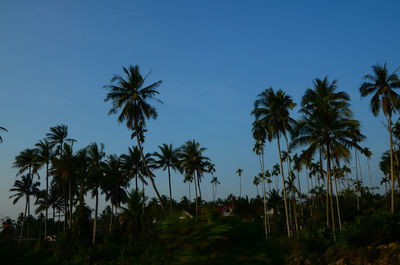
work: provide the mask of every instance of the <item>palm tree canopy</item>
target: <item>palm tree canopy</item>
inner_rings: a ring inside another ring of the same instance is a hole
[[[20,175],[26,171],[33,170],[29,173],[35,173],[36,166],[38,165],[38,161],[37,156],[38,150],[36,149],[29,149],[29,148],[20,152],[15,158],[15,160],[13,164],[13,167],[19,169],[17,175]]]
[[[151,118],[155,119],[157,116],[157,112],[155,108],[148,103],[148,99],[154,99],[161,103],[161,101],[154,97],[160,93],[156,89],[161,85],[162,81],[158,81],[147,86],[145,86],[146,77],[143,77],[140,73],[138,65],[133,66],[131,65],[127,68],[123,66],[123,71],[125,74],[125,79],[119,75],[115,75],[111,80],[111,84],[104,87],[109,90],[104,101],[111,101],[112,107],[109,111],[109,115],[116,114],[119,110],[118,122],[122,123],[126,120],[126,124],[129,129],[133,129],[138,126],[141,121],[144,128],[145,124],[145,120]]]
[[[373,94],[371,99],[370,106],[372,112],[376,117],[382,108],[384,115],[387,115],[391,116],[393,111],[400,108],[400,95],[393,90],[400,87],[400,81],[398,75],[395,73],[389,74],[386,63],[385,62],[383,66],[378,64],[372,66],[373,74],[368,74],[363,77],[365,81],[359,88],[361,96],[364,97]]]
[[[16,198],[13,200],[13,204],[18,203],[19,199],[25,196],[28,197],[37,194],[39,191],[40,182],[33,182],[33,178],[32,176],[28,174],[29,175],[23,175],[21,176],[21,180],[16,180],[14,184],[13,188],[10,189],[10,192],[16,192],[8,198]]]
[[[290,96],[285,94],[283,90],[279,89],[276,94],[272,87],[271,87],[259,94],[254,104],[254,109],[251,113],[255,116],[256,120],[260,120],[266,130],[269,140],[277,136],[285,130],[290,130],[291,125],[294,121],[289,115],[289,110],[292,110],[296,105]],[[254,129],[253,132],[254,135]]]
[[[61,124],[50,128],[50,132],[46,134],[46,136],[48,140],[52,147],[53,147],[57,145],[58,146],[56,152],[58,155],[62,151],[63,145],[66,142],[72,143],[76,141],[76,140],[70,138],[66,138],[68,137],[68,126]]]
[[[164,144],[161,146],[159,146],[160,152],[156,152],[153,154],[156,158],[155,163],[155,167],[158,168],[162,168],[162,170],[166,170],[168,167],[176,171],[179,167],[178,150],[173,148],[172,144],[166,145],[168,144]]]

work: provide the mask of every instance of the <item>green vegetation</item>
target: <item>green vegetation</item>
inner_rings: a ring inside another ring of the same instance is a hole
[[[266,89],[256,97],[252,114],[254,118],[251,130],[255,142],[253,149],[258,157],[261,172],[252,179],[243,178],[256,186],[257,196],[253,198],[242,197],[242,179],[245,171],[239,167],[231,179],[239,182],[239,196],[229,195],[226,199],[218,198],[217,188],[220,183],[212,160],[206,156],[207,149],[193,138],[177,148],[170,144],[161,144],[156,152],[145,152],[146,120],[157,118],[157,112],[151,101],[161,102],[156,98],[161,81],[146,85],[137,65],[122,69],[126,77],[115,75],[108,86],[105,101],[110,101],[112,106],[108,114],[118,114],[118,122],[125,123],[136,143],[123,154],[107,154],[104,144],[92,143],[80,150],[75,150],[66,125],[56,125],[31,149],[25,149],[16,156],[13,166],[18,170],[17,179],[10,191],[14,204],[21,199],[25,199],[25,208],[17,220],[5,219],[0,237],[0,264],[259,264],[400,264],[400,195],[395,183],[399,186],[400,120],[393,122],[395,112],[400,109],[400,98],[394,90],[400,87],[399,77],[394,73],[389,75],[386,65],[373,67],[374,75],[366,75],[360,90],[362,97],[372,94],[371,109],[376,116],[381,108],[388,119],[388,128],[391,148],[383,154],[379,165],[384,175],[380,183],[385,189],[373,186],[369,163],[372,152],[362,145],[365,136],[361,133],[360,122],[354,119],[349,94],[338,90],[337,81],[315,78],[312,88],[307,89],[299,105],[300,120],[295,120],[291,112],[297,104],[282,90]],[[268,143],[276,140],[279,162],[270,169],[265,169],[264,156]],[[155,170],[167,171],[169,196],[159,194],[155,179]],[[189,193],[178,201],[174,200],[174,185],[178,180],[188,183]],[[204,180],[210,178],[213,200],[208,202],[203,200]],[[365,184],[362,176],[360,155],[364,156],[368,164],[369,184]],[[158,198],[147,198],[144,187],[150,184]],[[100,194],[104,195],[108,207],[99,213]],[[45,171],[45,188],[40,190],[39,177]],[[86,202],[91,197],[96,205],[91,209]],[[284,185],[278,187],[279,174]],[[283,136],[285,144],[284,150],[280,149]],[[36,217],[30,214],[34,205]],[[270,188],[275,176],[274,187]],[[194,198],[190,195],[193,187]]]

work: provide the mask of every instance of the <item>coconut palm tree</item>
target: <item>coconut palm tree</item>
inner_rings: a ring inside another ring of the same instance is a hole
[[[46,166],[46,187],[45,191],[46,195],[44,197],[46,203],[45,208],[45,219],[44,234],[44,238],[48,237],[47,236],[47,230],[48,210],[49,206],[47,202],[48,197],[49,183],[49,165],[54,156],[54,153],[52,147],[50,143],[47,139],[43,139],[45,140],[41,140],[35,145],[37,148],[37,169],[39,169],[45,166]]]
[[[141,156],[140,152],[137,146],[133,146],[133,148],[129,147],[128,152],[128,154],[122,154],[121,157],[121,168],[123,172],[123,174],[127,176],[130,179],[135,179],[135,187],[136,191],[140,191],[138,189],[138,178],[143,179],[141,172],[142,165]]]
[[[95,212],[94,217],[93,230],[92,243],[95,244],[96,232],[97,221],[98,209],[98,202],[99,190],[101,186],[104,176],[104,164],[103,159],[105,156],[104,148],[104,144],[101,142],[99,146],[97,143],[91,143],[86,150],[87,150],[88,170],[88,174],[89,186],[92,192],[91,193],[92,197],[95,197]]]
[[[163,103],[154,97],[160,93],[156,89],[161,85],[162,81],[158,81],[147,86],[145,86],[146,77],[143,77],[140,72],[138,65],[134,66],[130,66],[127,68],[123,66],[123,70],[126,76],[125,79],[119,75],[115,75],[111,80],[111,84],[104,87],[109,90],[104,101],[112,101],[112,107],[109,111],[109,115],[119,113],[118,118],[118,123],[126,122],[126,126],[131,130],[137,132],[136,135],[137,142],[147,175],[160,202],[161,207],[165,213],[165,211],[161,198],[150,172],[146,164],[141,144],[142,142],[139,131],[144,131],[138,127],[145,127],[146,123],[146,119],[157,119],[157,110],[147,101],[153,99],[161,103]]]
[[[195,212],[196,217],[197,215],[198,205],[197,184],[199,183],[198,179],[203,173],[208,171],[208,168],[210,163],[210,159],[202,154],[207,149],[199,146],[201,145],[193,139],[192,141],[187,141],[180,149],[178,153],[180,171],[186,175],[184,176],[192,176],[193,181],[195,185],[195,206],[196,204]]]
[[[22,174],[27,171],[29,176],[34,176],[32,175],[37,174],[37,167],[38,163],[37,158],[37,149],[26,149],[22,151],[15,157],[15,160],[13,164],[13,167],[18,169],[17,176]]]
[[[259,180],[258,176],[254,176],[253,183],[256,187],[257,191],[257,198],[259,196],[258,187],[258,186],[260,183],[260,178]]]
[[[177,170],[179,166],[178,151],[172,147],[172,144],[169,145],[165,144],[161,145],[163,146],[159,146],[160,152],[160,153],[156,152],[153,154],[156,158],[155,163],[155,167],[158,168],[162,168],[163,171],[167,170],[168,172],[169,187],[170,203],[170,210],[172,214],[172,199],[171,180],[171,176],[170,169]]]
[[[104,181],[102,181],[103,186],[102,187],[103,192],[106,194],[106,200],[110,200],[111,204],[111,209],[110,232],[112,228],[112,224],[114,220],[114,215],[116,218],[117,214],[117,209],[120,205],[120,203],[125,201],[127,196],[126,194],[125,187],[128,185],[129,179],[124,176],[121,169],[121,157],[114,154],[112,155],[108,155],[105,162],[104,175]]]
[[[271,88],[267,89],[258,95],[257,99],[254,104],[254,109],[252,112],[256,119],[261,121],[267,132],[269,140],[277,138],[278,152],[280,162],[281,174],[283,186],[283,190],[286,220],[287,232],[289,238],[290,236],[290,232],[288,211],[284,176],[280,143],[280,135],[283,134],[287,144],[287,151],[289,151],[288,145],[287,132],[290,129],[291,125],[294,121],[289,115],[289,111],[293,109],[296,104],[293,102],[291,97],[285,94],[281,89],[276,92]],[[290,161],[289,163],[289,171],[290,169]]]
[[[13,203],[14,204],[16,204],[21,198],[25,197],[25,209],[22,224],[19,240],[19,244],[21,240],[23,232],[24,224],[24,223],[26,219],[27,211],[28,213],[28,219],[29,221],[30,211],[30,196],[33,196],[39,192],[39,188],[40,184],[39,182],[33,182],[33,178],[32,175],[28,174],[29,175],[23,175],[21,176],[21,180],[16,180],[14,184],[13,188],[10,189],[10,192],[16,192],[8,198],[14,198]],[[27,229],[27,237],[29,240],[29,222],[28,220]]]
[[[7,132],[9,131],[5,128],[0,126],[0,131],[4,131]],[[0,135],[0,143],[4,142],[3,141],[2,137]]]
[[[218,177],[214,176],[213,177],[210,183],[212,184],[213,190],[213,201],[215,202],[217,194],[217,185],[221,184],[218,179]]]
[[[62,155],[64,144],[65,143],[72,143],[77,141],[71,138],[67,138],[68,136],[68,126],[61,124],[50,128],[50,132],[46,134],[47,139],[51,146],[52,147],[56,147],[55,151],[56,155]]]
[[[365,137],[359,132],[360,122],[351,118],[353,114],[349,107],[349,103],[350,97],[344,92],[336,92],[337,84],[336,80],[330,83],[326,76],[323,80],[319,79],[314,79],[314,89],[307,89],[302,99],[302,107],[300,111],[303,115],[300,121],[297,122],[294,131],[294,138],[291,145],[293,147],[308,145],[305,153],[310,157],[319,152],[322,160],[322,154],[326,156],[327,190],[327,210],[328,208],[328,200],[330,200],[332,225],[333,231],[335,231],[335,226],[332,194],[333,194],[331,178],[331,171],[332,167],[331,162],[334,156],[334,151],[339,148],[343,150],[348,150],[348,148],[362,148],[357,144]],[[327,212],[327,225],[329,225],[329,212]]]
[[[243,172],[243,169],[240,168],[239,167],[235,173],[237,173],[240,179],[240,193],[239,197],[241,197],[241,176]]]
[[[395,92],[395,89],[400,88],[400,80],[398,76],[395,72],[390,75],[385,62],[383,66],[378,64],[372,66],[373,74],[368,74],[363,77],[365,81],[359,88],[361,96],[364,97],[373,94],[370,103],[371,110],[374,116],[378,116],[381,109],[388,120],[388,126],[390,150],[391,183],[391,212],[394,213],[394,180],[393,157],[392,125],[392,115],[400,106],[400,98],[399,94]]]

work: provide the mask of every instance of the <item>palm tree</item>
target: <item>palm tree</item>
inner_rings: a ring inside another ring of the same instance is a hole
[[[13,167],[19,169],[18,173],[17,171],[17,176],[22,174],[27,171],[29,176],[32,176],[37,173],[37,167],[38,163],[37,158],[37,149],[26,149],[22,151],[15,157],[15,160],[13,164]]]
[[[119,75],[115,75],[111,80],[111,83],[116,83],[104,87],[109,90],[104,100],[105,102],[111,100],[112,106],[108,114],[116,114],[120,111],[117,121],[121,123],[126,121],[126,125],[130,130],[138,132],[136,134],[137,142],[142,158],[147,175],[160,202],[161,207],[165,213],[165,211],[161,198],[148,168],[146,164],[141,143],[143,140],[140,139],[140,131],[143,131],[138,127],[145,127],[146,119],[157,119],[157,110],[147,102],[152,98],[161,103],[161,101],[154,97],[160,93],[156,89],[161,85],[162,81],[158,81],[147,86],[144,85],[147,76],[143,77],[140,73],[138,65],[134,66],[130,65],[128,69],[123,66],[123,70],[126,75],[125,79]]]
[[[7,132],[9,131],[5,128],[0,126],[0,131],[4,131]],[[0,143],[4,142],[3,141],[2,137],[0,135]]]
[[[256,119],[261,121],[267,132],[269,140],[273,138],[277,138],[278,151],[280,163],[282,181],[283,185],[283,190],[286,220],[288,237],[290,237],[290,232],[288,211],[284,176],[280,143],[280,134],[284,135],[287,145],[287,150],[289,152],[287,134],[287,130],[290,129],[291,125],[289,125],[295,121],[289,116],[289,111],[293,109],[296,104],[293,102],[291,97],[287,95],[281,90],[279,90],[275,93],[272,87],[259,94],[257,99],[254,104],[254,109],[252,112]],[[289,163],[289,171],[290,169],[290,161]]]
[[[260,178],[259,180],[258,176],[254,176],[253,183],[256,187],[257,191],[257,198],[259,196],[258,187],[258,186],[260,183]]]
[[[58,159],[54,159],[52,163],[51,175],[57,177],[57,176],[61,177],[61,181],[62,185],[67,181],[68,189],[68,204],[65,209],[65,214],[66,214],[68,207],[68,228],[71,229],[72,223],[72,214],[73,194],[73,190],[75,187],[75,182],[76,178],[75,173],[76,170],[75,163],[76,160],[73,153],[72,145],[68,144],[64,142],[63,148],[59,151],[60,154]],[[66,220],[67,216],[65,215],[64,220],[64,226],[66,226]],[[65,193],[65,198],[67,197]]]
[[[89,185],[92,191],[91,193],[92,197],[95,197],[95,211],[93,227],[93,232],[92,243],[95,244],[96,232],[97,221],[98,209],[98,201],[99,189],[103,180],[104,176],[104,162],[102,161],[105,156],[104,148],[104,144],[102,142],[99,146],[97,143],[92,143],[87,147],[88,171]]]
[[[181,172],[185,174],[185,176],[192,176],[193,181],[195,185],[195,204],[196,206],[195,211],[195,215],[197,216],[198,205],[197,186],[198,181],[200,177],[203,173],[208,171],[208,168],[210,163],[210,159],[202,154],[206,149],[201,147],[199,143],[194,140],[190,141],[187,141],[180,149],[178,153],[179,163]]]
[[[128,154],[125,154],[121,155],[121,168],[123,172],[123,174],[127,176],[130,179],[135,179],[135,188],[137,192],[138,190],[138,178],[140,178],[143,182],[143,177],[141,173],[141,164],[142,166],[141,156],[140,152],[137,146],[133,146],[133,148],[129,147],[128,152]]]
[[[253,123],[252,131],[253,137],[256,141],[253,150],[259,157],[260,164],[261,168],[261,174],[260,178],[262,179],[263,194],[263,198],[264,220],[264,227],[266,239],[268,237],[268,233],[269,229],[268,225],[267,206],[266,192],[265,181],[264,158],[264,147],[267,135],[266,129],[263,125],[261,121],[256,119]]]
[[[70,138],[66,138],[68,137],[68,126],[64,125],[58,125],[50,128],[50,132],[46,134],[46,136],[52,148],[56,146],[56,155],[62,155],[64,144],[65,142],[72,143],[76,141],[76,140]]]
[[[370,104],[371,110],[374,116],[378,116],[381,108],[388,121],[388,126],[390,149],[391,186],[391,212],[394,213],[394,180],[393,157],[392,125],[392,115],[400,106],[400,96],[393,90],[400,87],[400,81],[398,76],[395,72],[389,75],[386,63],[383,66],[378,64],[372,66],[373,74],[368,74],[363,77],[365,81],[359,88],[361,96],[364,97],[373,94]]]
[[[122,174],[121,165],[121,158],[114,154],[112,155],[108,155],[105,164],[104,174],[105,174],[102,188],[106,195],[106,200],[111,200],[111,214],[110,225],[109,230],[111,231],[114,216],[117,216],[117,208],[119,207],[120,203],[125,201],[126,197],[126,192],[124,188],[127,186],[129,180]]]
[[[168,174],[169,185],[170,205],[170,210],[172,214],[172,199],[171,182],[171,178],[170,169],[172,169],[175,171],[178,169],[179,165],[178,155],[178,151],[172,147],[172,144],[169,145],[165,144],[161,145],[163,146],[159,146],[160,152],[161,153],[155,152],[153,155],[157,158],[155,162],[155,167],[160,169],[161,167],[164,172],[167,168]]]
[[[26,201],[24,214],[19,240],[20,243],[22,237],[24,225],[24,222],[26,218],[27,210],[28,212],[28,219],[29,221],[30,211],[30,196],[37,194],[39,191],[40,182],[33,182],[33,178],[32,175],[22,175],[20,180],[16,180],[14,184],[13,188],[10,189],[10,192],[16,192],[8,198],[16,198],[13,200],[13,204],[15,204],[23,197],[25,197]],[[27,237],[29,240],[29,223],[28,221]]]
[[[217,194],[217,185],[221,184],[218,179],[218,177],[214,176],[211,181],[210,183],[212,184],[213,190],[213,201],[215,202]]]
[[[241,197],[241,176],[243,171],[244,170],[240,168],[236,170],[238,171],[234,172],[237,173],[240,179],[240,193],[239,197]]]
[[[370,186],[372,189],[373,185],[372,182],[372,178],[370,170],[370,160],[372,156],[372,153],[368,147],[365,147],[362,151],[362,152],[367,159],[368,172],[370,181]]]
[[[39,169],[46,165],[46,188],[45,192],[46,194],[44,197],[46,203],[45,208],[45,215],[44,238],[48,237],[47,236],[47,230],[48,210],[49,206],[47,202],[48,197],[48,193],[49,187],[48,189],[49,167],[50,161],[53,159],[54,155],[52,147],[50,143],[47,139],[43,139],[45,140],[41,140],[35,145],[37,148],[37,169]]]
[[[294,131],[294,138],[291,145],[293,147],[298,147],[308,144],[308,148],[304,151],[309,158],[319,151],[321,160],[324,153],[327,162],[326,168],[327,179],[326,183],[327,193],[327,225],[329,226],[328,200],[330,200],[331,215],[333,232],[335,232],[335,226],[332,194],[333,194],[331,178],[331,161],[334,156],[334,151],[340,148],[342,152],[346,150],[350,147],[360,149],[358,143],[365,137],[359,132],[360,122],[351,118],[353,114],[349,107],[349,96],[344,92],[335,92],[337,87],[336,80],[330,83],[326,76],[323,80],[319,79],[315,79],[313,89],[307,89],[302,99],[302,107],[300,111],[303,115],[302,119],[296,123]],[[321,173],[322,171],[322,159],[321,161]]]

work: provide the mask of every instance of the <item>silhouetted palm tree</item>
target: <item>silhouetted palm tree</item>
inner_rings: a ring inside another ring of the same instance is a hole
[[[16,192],[8,198],[14,198],[13,203],[14,204],[18,202],[22,197],[25,197],[26,202],[25,206],[24,217],[22,223],[21,231],[20,234],[19,241],[20,243],[22,237],[24,225],[24,223],[26,219],[27,211],[28,213],[28,219],[29,221],[30,211],[30,196],[32,196],[38,193],[40,184],[39,182],[33,182],[33,178],[32,175],[22,175],[20,180],[16,180],[14,184],[13,188],[10,189],[10,192]],[[29,222],[28,220],[27,231],[27,237],[29,240]]]
[[[109,111],[109,114],[116,114],[120,112],[118,116],[118,122],[125,122],[129,130],[136,131],[137,144],[139,148],[147,175],[160,202],[161,208],[165,211],[161,198],[148,168],[146,164],[141,144],[143,140],[141,138],[139,132],[144,130],[138,127],[145,127],[146,119],[157,119],[157,112],[155,108],[149,104],[148,100],[153,99],[161,103],[161,101],[154,97],[160,93],[156,89],[161,85],[162,81],[158,81],[147,86],[144,85],[146,78],[141,75],[139,70],[139,66],[137,65],[127,68],[123,67],[123,70],[126,76],[125,79],[119,75],[115,75],[111,80],[111,83],[116,83],[104,87],[109,90],[104,101],[112,101],[112,107]]]
[[[46,166],[46,186],[44,199],[46,203],[45,210],[45,221],[44,238],[48,237],[47,236],[47,230],[48,210],[49,206],[47,202],[48,197],[49,181],[48,183],[49,173],[49,165],[54,156],[53,150],[51,145],[49,141],[46,139],[42,140],[41,140],[35,145],[37,148],[37,169],[39,169],[45,166]]]
[[[156,158],[155,163],[155,167],[158,168],[162,168],[165,172],[166,168],[168,172],[169,184],[170,206],[170,210],[172,213],[172,199],[171,182],[171,178],[170,169],[177,170],[179,166],[178,154],[178,150],[173,148],[172,145],[162,144],[164,145],[160,146],[159,145],[160,153],[156,152],[153,154]]]
[[[102,161],[105,156],[104,148],[104,144],[102,142],[99,146],[97,143],[92,143],[88,146],[87,150],[88,170],[88,174],[89,186],[92,192],[91,193],[92,197],[95,197],[95,210],[93,228],[93,235],[92,240],[93,244],[95,243],[96,233],[97,222],[98,208],[98,203],[99,189],[101,186],[101,184],[104,180],[104,162]]]
[[[239,177],[240,181],[240,192],[239,197],[241,197],[241,176],[243,171],[244,170],[240,168],[236,170],[238,171],[234,172],[237,173]]]
[[[400,96],[393,90],[400,87],[400,79],[396,73],[389,74],[386,63],[383,66],[378,64],[372,66],[373,74],[368,74],[363,77],[365,81],[359,88],[361,96],[364,97],[373,94],[370,104],[371,110],[375,116],[378,116],[381,109],[386,117],[388,118],[388,126],[390,149],[391,178],[391,212],[394,213],[394,180],[393,157],[392,125],[392,115],[400,106]]]
[[[291,97],[287,95],[281,90],[277,90],[276,94],[272,88],[267,89],[258,95],[257,99],[254,104],[254,109],[252,112],[256,119],[261,121],[266,130],[269,140],[276,138],[277,140],[278,149],[283,187],[284,203],[288,237],[290,237],[290,233],[288,209],[287,205],[285,184],[280,143],[280,135],[283,134],[286,140],[287,146],[288,146],[287,132],[294,120],[289,115],[289,111],[293,109],[296,104],[293,102]]]

